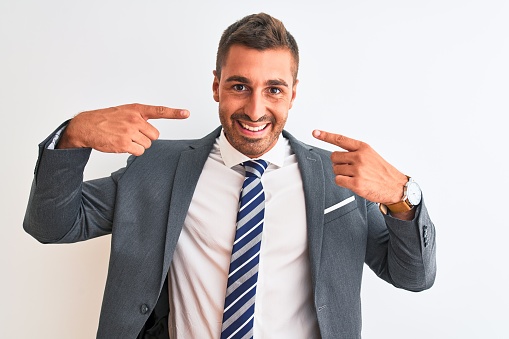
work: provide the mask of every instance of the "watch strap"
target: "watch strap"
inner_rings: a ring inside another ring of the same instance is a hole
[[[391,212],[396,213],[406,212],[411,210],[413,207],[405,200],[406,201],[401,201],[397,203],[393,204],[387,205],[387,209]]]

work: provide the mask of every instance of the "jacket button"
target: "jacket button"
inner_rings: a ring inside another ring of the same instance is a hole
[[[140,310],[141,314],[145,314],[149,311],[149,307],[145,304],[142,304],[140,308]]]

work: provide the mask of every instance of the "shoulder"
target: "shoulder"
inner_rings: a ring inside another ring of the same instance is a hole
[[[318,156],[324,163],[330,163],[330,157],[332,152],[316,146],[305,143],[299,140],[287,131],[286,130],[282,132],[284,137],[289,140],[291,146],[293,151],[300,157],[306,156],[306,154]]]
[[[180,153],[187,150],[196,149],[206,149],[210,150],[219,134],[221,129],[219,127],[207,135],[202,138],[196,139],[165,140],[157,140],[153,142],[151,147],[145,151],[147,155],[155,155],[159,156],[163,153],[172,156]]]
[[[145,170],[152,170],[158,167],[169,169],[176,165],[181,155],[188,151],[198,151],[193,153],[192,157],[201,159],[202,155],[208,155],[214,143],[216,138],[219,133],[220,129],[217,129],[208,135],[200,139],[165,140],[155,140],[152,144],[141,156],[130,156],[126,168],[142,168]]]
[[[145,151],[146,153],[155,152],[159,152],[163,151],[165,152],[182,151],[187,149],[191,147],[198,139],[190,139],[188,140],[185,139],[181,140],[157,140],[153,141],[151,147]]]

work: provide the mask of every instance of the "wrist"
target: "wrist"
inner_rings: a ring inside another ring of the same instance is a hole
[[[407,180],[402,189],[402,195],[398,202],[386,204],[380,203],[380,210],[384,215],[391,211],[391,215],[394,214],[406,213],[413,210],[414,206],[416,206],[420,204],[422,194],[419,186],[410,176],[406,176]]]
[[[64,132],[60,137],[60,138],[57,143],[55,148],[58,149],[78,148],[80,148],[78,146],[74,145],[70,139],[65,131]]]
[[[74,118],[69,121],[69,123],[66,127],[62,132],[59,138],[55,147],[57,149],[79,148],[86,147],[76,141],[76,139],[73,134],[74,129],[73,122],[75,118]]]
[[[395,187],[392,193],[392,197],[391,199],[384,202],[381,203],[388,206],[399,203],[405,200],[406,188],[406,186],[410,178],[409,176],[402,174],[400,174],[402,175],[396,179],[398,180],[394,180],[394,187]]]

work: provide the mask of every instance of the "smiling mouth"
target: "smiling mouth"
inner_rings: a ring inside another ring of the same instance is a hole
[[[251,126],[242,122],[239,121],[239,124],[245,129],[252,132],[258,132],[264,130],[268,125],[269,124],[265,124],[258,126]]]

